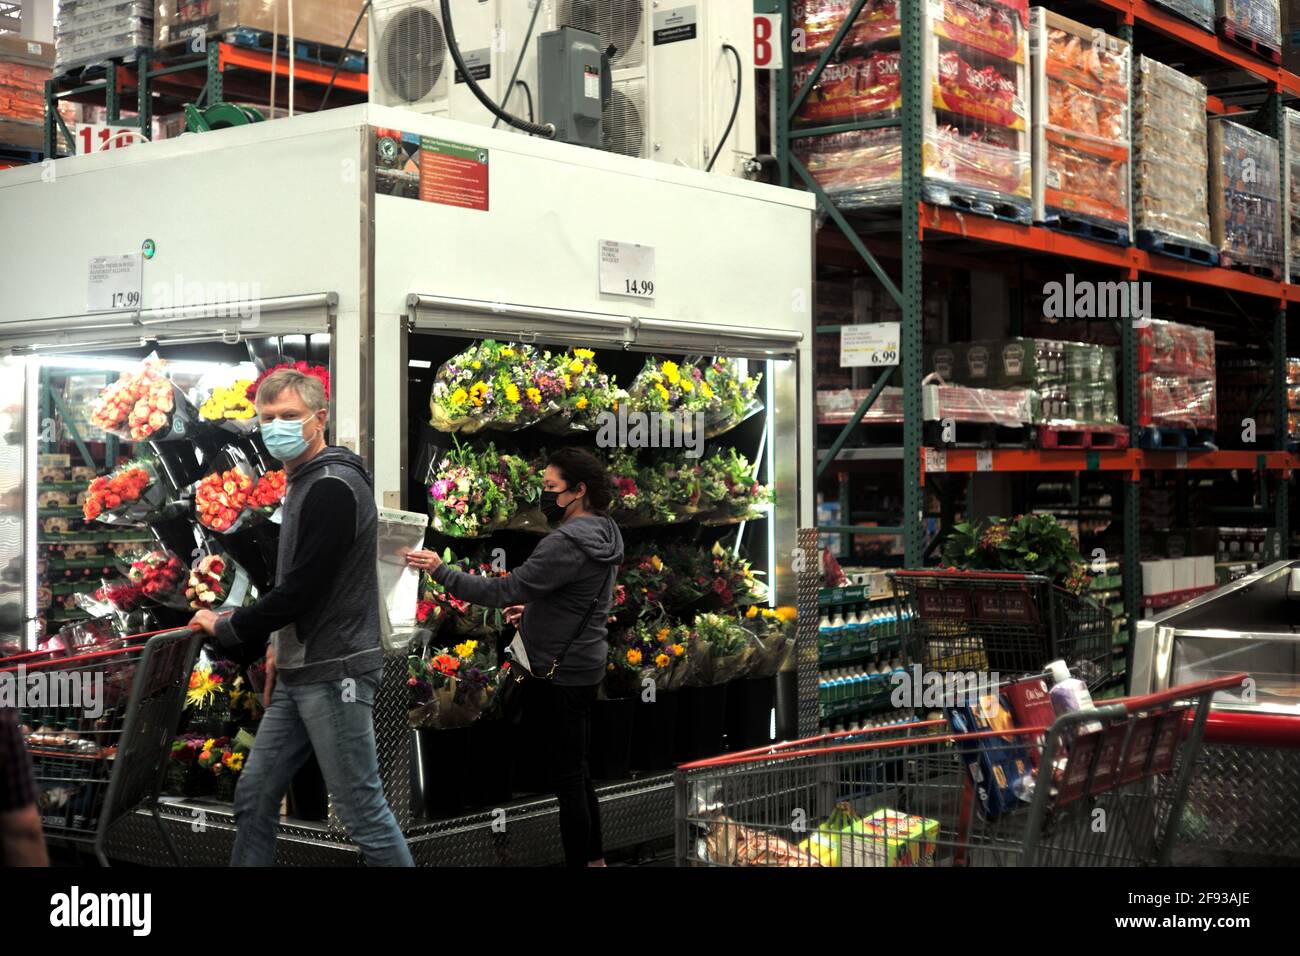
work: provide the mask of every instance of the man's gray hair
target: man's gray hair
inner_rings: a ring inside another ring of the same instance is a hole
[[[320,379],[291,368],[285,368],[273,372],[259,385],[254,403],[259,406],[275,399],[286,390],[292,390],[313,413],[328,407],[323,384]]]

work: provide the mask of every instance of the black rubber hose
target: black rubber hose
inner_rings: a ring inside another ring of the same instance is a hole
[[[737,65],[737,84],[735,100],[730,119],[715,152],[709,162],[705,172],[711,172],[718,158],[734,127],[740,109],[743,93],[743,64],[738,50],[732,44],[724,44],[723,49],[732,53]]]
[[[450,0],[441,0],[441,9],[448,48],[456,67],[463,75],[468,86],[475,96],[488,110],[511,126],[524,132],[550,139],[555,137],[556,129],[553,124],[538,124],[522,120],[501,109],[482,89],[463,59],[456,40],[450,7]]]
[[[515,87],[532,38],[537,20],[542,8],[542,0],[534,0],[534,10],[517,60],[501,105],[501,110],[506,110]],[[500,116],[493,122],[493,129],[497,128],[500,121]],[[531,123],[534,118],[530,104],[529,119]],[[527,84],[523,84],[527,90]]]
[[[328,84],[321,100],[320,110],[325,110],[329,96],[335,84],[340,67],[360,23],[372,5],[372,0],[366,0],[354,23],[338,59],[334,67]],[[373,56],[375,51],[368,51],[368,56]],[[294,56],[294,51],[290,50],[290,56]]]
[[[528,117],[530,122],[534,121],[534,103],[531,89],[526,81],[518,80],[517,85],[522,88],[526,96],[528,108]]]

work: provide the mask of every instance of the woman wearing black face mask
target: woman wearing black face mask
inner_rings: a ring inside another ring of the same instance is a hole
[[[541,679],[529,681],[526,721],[542,723],[560,809],[561,834],[568,866],[604,866],[599,809],[586,758],[589,716],[607,665],[607,623],[615,581],[624,551],[620,530],[606,512],[612,499],[613,487],[604,465],[585,449],[565,448],[551,455],[545,468],[541,509],[555,529],[542,540],[524,564],[499,579],[469,575],[445,565],[434,551],[416,551],[407,556],[408,564],[427,573],[455,597],[484,607],[505,607],[505,621],[519,628],[531,673]]]

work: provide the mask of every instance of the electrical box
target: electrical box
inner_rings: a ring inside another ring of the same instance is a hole
[[[603,110],[612,89],[606,58],[600,47],[602,41],[598,35],[571,27],[562,28],[541,34],[538,41],[540,122],[553,124],[556,129],[555,141],[601,149],[604,145],[602,122]]]

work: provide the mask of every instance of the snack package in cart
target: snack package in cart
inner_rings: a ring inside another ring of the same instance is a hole
[[[1032,763],[1028,751],[1019,737],[994,736],[958,744],[959,754],[974,784],[985,818],[992,820],[1028,806],[1032,799],[1034,783]],[[947,718],[956,734],[971,734],[989,731],[1001,732],[1013,730],[1015,725],[1010,711],[1002,705],[999,694],[980,695],[974,702],[947,709]]]

